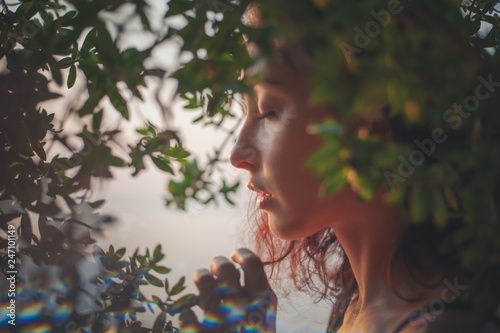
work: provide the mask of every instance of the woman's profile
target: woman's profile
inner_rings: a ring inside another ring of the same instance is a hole
[[[277,301],[268,281],[269,275],[288,273],[299,288],[311,286],[325,298],[328,294],[335,300],[329,322],[324,325],[331,332],[500,332],[491,321],[487,326],[475,311],[468,297],[474,278],[461,264],[461,257],[447,239],[469,221],[458,212],[445,209],[444,214],[451,222],[440,227],[435,224],[442,217],[431,214],[422,218],[408,207],[418,195],[414,192],[401,200],[401,206],[391,199],[392,188],[412,177],[392,172],[368,195],[362,193],[364,184],[355,170],[365,166],[352,163],[354,167],[343,171],[346,179],[332,195],[324,195],[335,183],[324,183],[324,177],[331,177],[336,160],[365,161],[362,156],[349,156],[349,150],[331,146],[331,152],[340,151],[348,156],[323,157],[324,163],[315,163],[310,156],[325,145],[321,135],[329,125],[330,134],[338,128],[338,135],[359,142],[370,141],[377,150],[378,142],[393,143],[409,143],[423,148],[418,153],[409,152],[411,159],[400,159],[400,169],[426,152],[443,150],[420,164],[441,163],[448,153],[446,125],[453,127],[458,121],[459,110],[441,113],[438,120],[428,127],[429,136],[418,136],[411,121],[412,112],[424,112],[410,98],[404,103],[408,118],[394,112],[395,103],[374,107],[353,115],[347,114],[332,102],[312,103],[314,59],[302,45],[275,39],[272,59],[261,56],[259,46],[249,41],[247,45],[250,54],[259,61],[242,71],[242,81],[257,77],[251,84],[251,92],[244,94],[246,119],[230,156],[232,166],[248,171],[249,177],[248,188],[256,194],[256,220],[252,222],[256,238],[254,251],[239,249],[229,259],[221,256],[214,259],[209,269],[195,271],[194,279],[200,293],[200,306],[205,310],[205,319],[198,319],[190,309],[181,314],[181,332],[228,332],[240,328],[242,332],[274,332]],[[471,87],[484,96],[494,88],[499,76],[482,74]],[[245,17],[246,25],[257,29],[266,24],[257,6],[250,6]],[[455,202],[448,188],[444,195],[447,204],[467,205],[463,198]],[[286,261],[287,272],[264,268],[277,268]],[[479,170],[471,167],[469,173],[471,180]],[[492,211],[499,208],[499,201],[490,203]],[[490,295],[498,301],[498,287]],[[420,223],[407,223],[409,215]],[[498,228],[498,218],[492,222],[492,228]],[[433,61],[431,46],[429,58],[421,61]],[[235,264],[242,266],[243,284],[241,274]],[[377,151],[367,151],[367,155],[376,155]],[[328,124],[321,129],[313,124]],[[431,205],[435,205],[437,198],[432,196]],[[487,124],[482,123],[485,137]]]

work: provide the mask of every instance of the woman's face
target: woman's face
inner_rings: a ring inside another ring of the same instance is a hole
[[[254,70],[263,77],[262,81],[254,86],[254,94],[245,96],[247,109],[245,122],[230,157],[233,166],[247,170],[250,174],[249,188],[259,193],[258,206],[267,214],[270,230],[276,237],[289,240],[303,238],[324,228],[347,220],[351,209],[355,209],[357,195],[346,186],[341,192],[330,198],[320,199],[318,194],[321,181],[313,172],[305,167],[306,159],[321,146],[322,140],[317,136],[307,132],[308,125],[324,120],[329,115],[324,107],[308,105],[308,88],[305,79],[295,72],[284,66],[259,63]]]

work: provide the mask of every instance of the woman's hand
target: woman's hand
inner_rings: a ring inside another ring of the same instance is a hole
[[[221,256],[214,258],[211,264],[210,271],[206,269],[199,269],[194,274],[194,281],[200,293],[199,298],[199,305],[205,312],[203,321],[199,321],[192,310],[186,310],[182,312],[179,319],[181,332],[223,333],[228,332],[275,332],[276,311],[277,299],[273,291],[270,287],[261,261],[254,253],[244,247],[231,254],[231,259],[242,267],[244,275],[244,287],[240,282],[240,272],[230,260]]]

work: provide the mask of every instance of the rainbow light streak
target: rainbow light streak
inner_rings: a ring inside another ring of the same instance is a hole
[[[52,332],[51,327],[52,326],[48,323],[34,323],[30,325],[24,327],[20,332],[25,333],[48,333]]]
[[[222,298],[225,298],[233,296],[239,294],[238,289],[236,288],[230,287],[225,283],[221,283],[223,284],[220,284],[216,287],[215,292],[216,294],[221,295]]]
[[[57,306],[55,309],[56,312],[54,313],[53,318],[56,322],[63,322],[67,320],[70,316],[72,312],[72,305],[69,301],[65,301]]]
[[[197,325],[193,324],[190,324],[182,328],[181,332],[184,333],[198,333],[199,331],[199,329]]]
[[[179,313],[186,308],[189,308],[199,304],[199,297],[195,295],[191,295],[191,297],[189,297],[187,301],[172,305],[168,311],[170,315],[174,315]]]
[[[225,320],[224,321],[231,326],[244,321],[246,313],[245,308],[234,300],[228,300],[219,306],[220,311],[224,316]]]
[[[9,312],[7,308],[10,304],[10,299],[7,298],[4,302],[0,303],[0,326],[2,326],[6,324],[11,318],[6,315],[9,313]]]
[[[21,325],[33,322],[38,319],[43,308],[43,304],[40,302],[33,301],[35,302],[31,302],[22,308],[22,311],[19,312],[17,316],[16,321]]]
[[[202,326],[208,328],[218,328],[222,326],[224,322],[223,318],[215,313],[207,312],[206,311],[204,319],[202,323]]]

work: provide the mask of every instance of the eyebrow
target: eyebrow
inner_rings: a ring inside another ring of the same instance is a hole
[[[278,81],[268,77],[264,77],[263,80],[262,80],[255,84],[257,84],[264,83],[272,85],[281,86],[283,85]],[[242,72],[240,78],[241,81],[244,81],[247,76],[248,70],[242,69]]]
[[[262,80],[256,83],[251,85],[253,87],[258,84],[264,84],[272,86],[275,88],[282,89],[284,85],[280,82],[276,80],[267,77]],[[248,93],[242,93],[243,99],[243,101],[242,110],[244,114],[247,114],[248,110],[247,109],[247,98],[249,98],[250,97]],[[242,70],[242,74],[240,78],[242,82],[245,78],[245,72],[246,71]]]
[[[258,83],[263,83],[271,85],[276,86],[282,87],[282,85],[279,81],[268,78],[266,78],[260,82]]]

